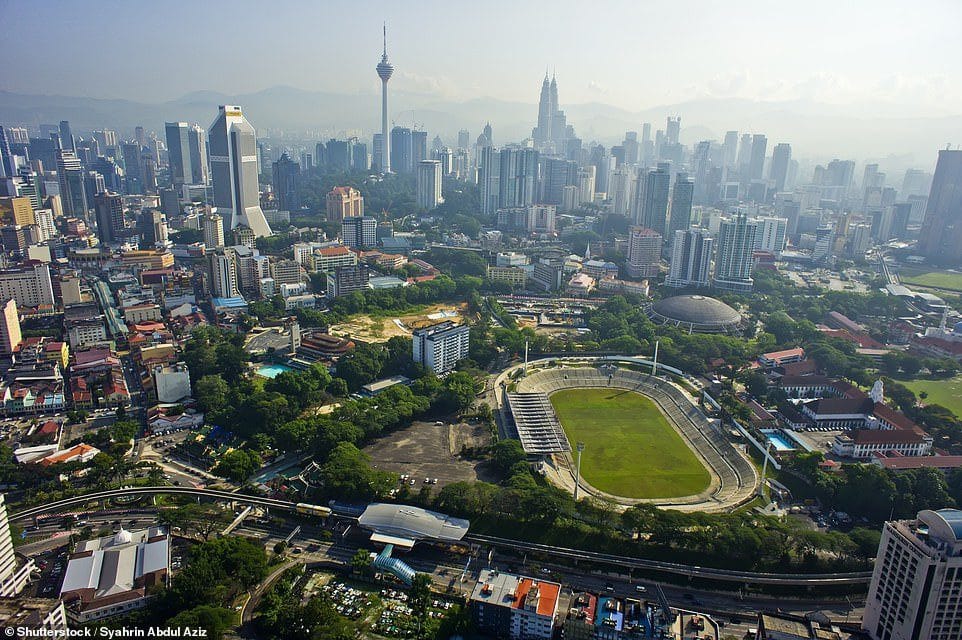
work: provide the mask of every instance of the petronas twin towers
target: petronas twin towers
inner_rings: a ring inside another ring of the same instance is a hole
[[[563,154],[567,140],[575,137],[573,127],[567,124],[565,113],[559,107],[557,82],[553,75],[550,80],[546,72],[540,94],[537,126],[532,130],[532,135],[536,148],[547,153]]]

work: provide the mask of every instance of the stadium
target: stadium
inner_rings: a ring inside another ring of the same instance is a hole
[[[503,395],[502,415],[508,435],[519,439],[530,459],[542,460],[547,478],[570,490],[574,490],[576,454],[572,449],[577,442],[583,442],[580,490],[625,506],[644,503],[687,510],[726,511],[751,501],[759,480],[753,465],[717,430],[681,388],[662,375],[650,375],[651,361],[633,357],[607,357],[594,359],[562,358],[530,363],[527,374],[510,383],[523,369],[519,367],[501,374]],[[659,365],[658,373],[684,377],[683,372]]]

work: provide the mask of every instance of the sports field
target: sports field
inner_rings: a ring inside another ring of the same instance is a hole
[[[952,411],[957,416],[962,418],[962,376],[957,376],[953,378],[934,380],[925,379],[909,380],[897,380],[902,384],[907,387],[917,395],[924,390],[928,395],[921,403],[926,404],[936,404],[941,405]]]
[[[641,394],[617,389],[565,389],[552,394],[550,398],[574,451],[578,440],[586,444],[582,459],[582,477],[594,487],[609,494],[629,498],[669,498],[697,494],[709,486],[710,476],[707,470],[651,400]]]
[[[962,292],[962,273],[954,271],[942,271],[911,267],[902,267],[899,271],[899,277],[903,284],[910,285],[914,285],[931,288],[950,291]]]

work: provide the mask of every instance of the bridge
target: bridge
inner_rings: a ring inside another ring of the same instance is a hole
[[[789,574],[759,573],[711,568],[587,551],[482,535],[469,535],[462,538],[465,542],[529,553],[538,553],[577,561],[584,560],[621,568],[649,570],[683,577],[703,579],[746,585],[766,585],[808,587],[826,587],[868,585],[872,572],[856,572],[821,574]],[[23,510],[9,516],[9,520],[16,521],[35,517],[48,513],[55,513],[90,502],[134,495],[180,495],[239,503],[295,513],[310,514],[304,508],[311,505],[210,489],[159,486],[155,487],[135,487],[97,492],[56,501]],[[337,514],[355,520],[356,516]]]

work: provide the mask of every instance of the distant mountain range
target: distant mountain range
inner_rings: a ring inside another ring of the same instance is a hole
[[[791,142],[796,156],[820,160],[838,157],[880,162],[884,170],[895,171],[910,167],[933,168],[937,151],[948,143],[961,144],[962,140],[949,138],[962,132],[962,115],[916,116],[905,106],[882,104],[837,106],[811,102],[762,102],[739,99],[704,99],[653,107],[634,112],[601,103],[563,105],[569,122],[586,142],[594,140],[610,146],[621,140],[627,130],[640,131],[642,122],[651,122],[653,130],[663,128],[667,115],[682,116],[682,143],[691,144],[703,139],[721,139],[727,129],[767,134],[770,149],[778,142]],[[195,92],[165,103],[144,103],[131,100],[20,94],[0,90],[0,123],[33,127],[67,118],[79,134],[105,126],[128,136],[137,124],[161,133],[165,121],[186,120],[206,126],[213,120],[218,104],[240,104],[260,134],[267,131],[297,133],[310,131],[320,137],[353,132],[367,138],[379,124],[380,99],[376,94],[340,94],[279,86],[248,94],[228,95],[210,91]],[[455,143],[458,129],[467,128],[474,140],[485,122],[491,122],[496,145],[528,137],[536,119],[537,105],[486,98],[455,102],[429,95],[394,91],[391,97],[393,122],[407,126],[417,123],[433,136],[438,133],[449,145]]]

